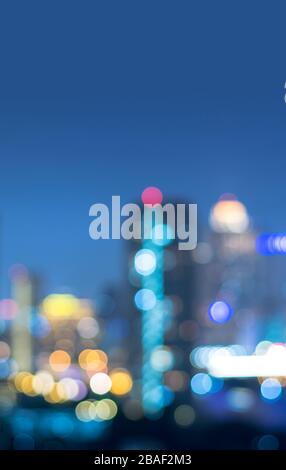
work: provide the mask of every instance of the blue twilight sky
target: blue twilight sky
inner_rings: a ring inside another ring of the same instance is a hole
[[[1,280],[0,295],[8,295],[7,271],[13,263],[22,263],[43,276],[47,292],[68,286],[79,296],[92,296],[108,282],[117,282],[124,271],[124,255],[121,241],[91,241],[88,235],[90,204],[97,202],[110,203],[112,195],[121,195],[123,202],[135,202],[146,185],[157,185],[166,193],[198,202],[200,223],[205,224],[210,206],[224,192],[234,192],[246,205],[256,224],[263,229],[286,231],[284,209],[286,198],[285,174],[286,170],[286,106],[284,99],[286,32],[285,26],[286,8],[285,1],[173,1],[52,1],[11,1],[0,5],[0,206],[1,226],[0,249]]]

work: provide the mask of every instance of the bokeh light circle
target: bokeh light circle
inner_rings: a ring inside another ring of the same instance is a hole
[[[50,355],[49,360],[50,367],[55,371],[57,372],[61,372],[65,370],[70,366],[71,362],[71,358],[69,354],[66,351],[62,350],[56,350]]]
[[[205,395],[209,393],[211,391],[212,387],[212,380],[210,376],[208,374],[204,373],[199,373],[195,375],[194,375],[191,380],[191,388],[194,393],[198,395]]]
[[[110,376],[112,382],[111,391],[114,394],[120,396],[125,395],[131,391],[133,385],[133,381],[131,376],[127,370],[123,369],[115,369],[111,371]]]
[[[195,420],[195,412],[193,408],[191,406],[182,404],[184,405],[179,405],[175,410],[174,415],[174,419],[177,425],[181,426],[182,427],[187,427],[191,425]]]
[[[161,191],[156,187],[151,186],[149,187],[148,187],[143,191],[141,195],[141,199],[144,205],[145,204],[152,205],[161,204],[163,199],[163,195]]]
[[[142,249],[136,253],[134,261],[136,272],[144,276],[147,276],[151,274],[155,271],[156,267],[156,257],[155,253],[151,250],[147,249]]]
[[[260,391],[263,398],[267,400],[277,400],[280,396],[282,392],[282,387],[280,383],[277,379],[273,378],[267,378],[262,382]]]
[[[174,361],[174,356],[170,348],[164,347],[159,347],[155,349],[154,349],[151,355],[151,360],[150,358],[151,365],[153,369],[159,372],[165,372],[169,370],[173,367]]]
[[[100,372],[93,375],[90,380],[90,385],[91,389],[94,393],[99,395],[103,395],[109,392],[112,386],[112,382],[110,377],[107,374]]]
[[[209,317],[213,322],[221,324],[221,323],[225,323],[230,320],[233,314],[233,311],[231,307],[227,302],[223,301],[214,301],[209,307],[208,311]]]
[[[150,310],[155,307],[156,303],[156,297],[153,291],[149,289],[141,289],[136,293],[135,298],[135,303],[137,308],[141,310]]]

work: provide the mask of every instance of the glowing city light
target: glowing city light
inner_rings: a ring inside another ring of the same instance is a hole
[[[273,343],[265,340],[258,343],[255,349],[255,354],[258,355],[262,355],[266,354],[272,345]]]
[[[212,386],[212,380],[211,378],[208,374],[204,373],[199,373],[195,375],[194,375],[191,380],[191,388],[194,393],[198,395],[204,395],[208,394],[211,390]]]
[[[155,239],[153,235],[153,239],[144,239],[143,248],[152,250],[155,254],[156,258],[156,270],[148,276],[142,276],[142,289],[138,291],[135,297],[135,303],[137,307],[142,310],[142,403],[144,412],[146,415],[158,418],[161,414],[166,402],[164,393],[162,372],[155,370],[151,364],[151,357],[154,350],[158,347],[163,346],[164,339],[165,321],[166,311],[163,307],[164,291],[164,243],[155,243]],[[154,235],[154,222],[150,217],[148,224],[148,233]]]
[[[221,233],[234,233],[239,234],[244,233],[247,229],[249,225],[249,218],[245,206],[240,202],[236,200],[232,199],[233,200],[222,199],[217,202],[214,206],[211,211],[209,220],[210,224],[214,231]]]
[[[52,320],[57,320],[70,318],[76,316],[78,312],[79,306],[79,300],[71,294],[52,294],[45,298],[42,305],[43,311],[45,315]]]
[[[219,360],[220,357],[239,356],[246,355],[246,351],[244,347],[240,345],[230,345],[228,346],[214,345],[212,346],[199,346],[194,349],[190,354],[190,361],[193,366],[199,368],[208,368],[210,361],[214,359]]]
[[[258,253],[265,255],[277,255],[277,254],[281,255],[286,254],[286,233],[267,233],[261,235],[257,237],[256,242],[256,249]]]
[[[208,313],[211,320],[216,323],[225,323],[230,320],[231,316],[232,318],[233,311],[231,307],[227,302],[223,301],[215,301],[209,306]]]
[[[277,400],[280,396],[282,392],[282,387],[279,381],[275,378],[267,378],[262,382],[261,387],[261,395],[267,400]]]
[[[155,254],[152,250],[146,249],[142,249],[136,253],[134,261],[136,271],[140,274],[144,276],[147,276],[151,274],[155,271],[156,267],[156,258]]]
[[[55,383],[52,389],[49,393],[44,395],[44,399],[49,403],[53,404],[60,403],[64,403],[67,399],[66,395],[65,390],[62,384],[58,383]]]
[[[153,291],[150,289],[143,288],[138,291],[135,295],[135,303],[137,308],[141,310],[150,310],[155,307],[156,303],[156,297]]]
[[[77,381],[71,378],[67,377],[60,380],[59,382],[61,393],[62,398],[66,400],[72,400],[76,399],[77,396],[79,391],[79,387]]]
[[[21,384],[21,392],[29,396],[35,396],[36,394],[36,393],[33,386],[33,376],[32,374],[28,374],[22,379]]]
[[[163,199],[163,195],[161,191],[156,187],[150,186],[152,187],[148,187],[142,192],[141,199],[144,205],[152,205],[161,204]]]
[[[90,385],[91,389],[94,393],[99,395],[103,395],[109,392],[112,386],[112,382],[110,377],[106,374],[102,372],[100,372],[93,375],[90,380]]]
[[[38,371],[33,378],[33,383],[32,381],[33,387],[34,389],[37,394],[42,394],[44,395],[50,393],[54,386],[54,381],[53,377],[49,372],[45,371]]]
[[[207,367],[211,375],[215,377],[227,378],[244,377],[286,377],[286,351],[285,347],[277,345],[273,345],[273,347],[269,348],[265,354],[261,355],[222,356],[218,356],[214,355],[210,360]]]
[[[116,415],[118,411],[117,405],[113,400],[109,399],[103,399],[98,401],[94,400],[85,400],[78,403],[75,409],[75,413],[77,417],[80,421],[86,422],[95,421],[107,421],[113,419]]]
[[[109,420],[113,419],[116,415],[118,410],[116,403],[113,400],[109,399],[102,399],[96,403],[95,408],[96,418],[103,421]]]
[[[121,396],[125,395],[131,391],[133,385],[133,381],[131,376],[127,370],[123,369],[113,369],[110,373],[110,377],[112,382],[111,391],[112,393],[116,395]]]
[[[79,403],[78,403],[75,409],[75,413],[77,417],[80,421],[87,422],[91,421],[92,420],[94,415],[95,415],[95,406],[92,401],[86,400]]]
[[[174,361],[174,356],[172,352],[169,348],[162,346],[164,347],[158,347],[152,352],[150,361],[153,368],[154,369],[160,372],[165,372],[169,370],[173,367]]]
[[[17,391],[22,392],[22,384],[25,378],[28,377],[34,377],[30,373],[25,371],[21,371],[16,374],[14,378],[14,384]]]
[[[105,370],[107,365],[108,359],[106,353],[103,351],[98,349],[96,350],[90,349],[86,349],[82,351],[81,352],[78,360],[81,368],[87,371],[95,372],[96,371],[101,371]]]
[[[49,360],[50,367],[55,371],[57,372],[61,372],[65,370],[70,366],[71,362],[71,358],[69,354],[66,351],[62,350],[56,350],[50,355]]]

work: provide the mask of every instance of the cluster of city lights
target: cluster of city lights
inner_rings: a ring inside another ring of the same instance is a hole
[[[103,351],[97,350],[83,350],[80,354],[78,359],[80,368],[85,370],[86,376],[82,377],[80,370],[71,364],[71,358],[67,352],[63,351],[55,351],[49,355],[49,361],[50,371],[46,370],[41,370],[34,374],[22,371],[15,374],[13,379],[16,390],[29,396],[33,396],[42,395],[47,402],[54,403],[62,403],[70,400],[75,401],[80,401],[87,396],[90,391],[97,395],[104,395],[109,392],[114,395],[121,396],[128,394],[132,389],[133,383],[131,376],[125,369],[114,369],[110,371],[109,375],[101,370],[106,370],[107,362],[107,356]],[[57,381],[54,377],[63,374],[65,375]],[[68,375],[69,369],[71,376]]]
[[[192,404],[211,403],[215,394],[224,397],[227,409],[237,413],[244,413],[254,407],[258,397],[248,384],[241,386],[242,379],[252,379],[259,384],[260,399],[269,403],[277,402],[283,395],[283,390],[286,385],[286,345],[265,340],[258,343],[253,352],[240,344],[196,346],[190,353],[189,360],[193,372],[191,377],[185,365],[183,353],[189,354],[189,348],[198,337],[204,327],[222,334],[216,338],[217,343],[224,342],[224,331],[239,323],[239,314],[233,315],[241,306],[231,279],[227,286],[224,275],[218,281],[219,286],[203,305],[201,319],[185,318],[175,324],[176,313],[185,312],[185,299],[177,294],[168,296],[168,283],[165,279],[166,273],[179,265],[180,259],[170,245],[175,238],[169,226],[151,222],[150,231],[151,237],[139,245],[137,239],[130,265],[129,278],[136,290],[133,299],[141,325],[142,337],[135,340],[142,341],[142,366],[138,382],[127,369],[119,366],[124,360],[125,349],[116,348],[112,342],[101,343],[103,317],[96,315],[90,300],[78,298],[70,293],[52,293],[45,298],[39,306],[27,308],[31,303],[27,272],[24,273],[24,282],[18,287],[21,295],[0,300],[0,334],[11,330],[11,344],[0,340],[0,379],[7,381],[11,401],[20,394],[60,406],[54,408],[62,411],[72,409],[72,417],[80,426],[97,426],[105,428],[118,414],[118,407],[128,420],[137,421],[146,416],[154,419],[162,417],[165,407],[173,403],[172,418],[176,425],[185,428],[192,425],[197,418],[195,409],[188,403],[176,402],[177,393]],[[217,239],[235,240],[239,246],[243,237],[250,233],[250,219],[244,205],[230,194],[223,196],[213,207],[210,216],[210,223]],[[257,238],[257,251],[262,254],[286,254],[286,234],[263,234]],[[219,256],[211,241],[199,243],[189,259],[203,267]],[[161,204],[163,196],[158,188],[151,187],[142,192],[142,203],[152,205]],[[119,315],[109,319],[108,329],[120,334]],[[173,329],[179,340],[185,341],[186,349],[177,344],[165,334]],[[36,338],[36,347],[44,345],[33,357],[32,341]],[[258,446],[276,445],[266,437]],[[233,257],[227,265],[231,269]],[[118,349],[123,352],[119,358]]]
[[[38,357],[39,365],[35,373],[31,373],[31,368],[23,369],[11,355],[11,347],[4,341],[0,341],[0,378],[9,380],[14,386],[15,391],[32,398],[41,396],[45,401],[51,404],[63,404],[67,402],[76,402],[75,417],[83,422],[92,421],[106,421],[111,420],[117,415],[117,404],[107,394],[118,398],[127,396],[133,389],[133,380],[130,373],[124,368],[110,368],[108,362],[108,355],[102,350],[93,348],[94,340],[100,333],[100,328],[88,301],[77,298],[70,294],[51,294],[43,300],[39,311],[30,310],[30,314],[23,326],[19,304],[14,299],[5,299],[0,301],[0,319],[5,329],[7,323],[11,324],[16,320],[17,335],[15,339],[21,346],[21,341],[30,335],[46,340],[50,336],[50,345],[61,346],[48,353],[40,353]],[[83,344],[91,346],[82,348],[75,361],[75,347],[74,342],[76,331]],[[28,278],[25,274],[25,280],[21,279],[21,286],[28,297],[29,291]],[[126,405],[126,414],[137,416],[127,400]],[[143,259],[142,276],[145,268]],[[29,354],[30,349],[26,347],[26,353]]]
[[[107,421],[112,419],[116,416],[118,409],[116,404],[113,400],[109,399],[104,399],[100,400],[88,400],[82,401],[76,406],[75,411],[76,415],[79,420],[84,422],[95,421]]]
[[[286,233],[266,233],[268,234],[263,234],[257,237],[256,244],[256,248],[258,252],[264,255],[286,254]]]
[[[255,348],[254,354],[248,355],[245,350],[241,345],[220,346],[204,346],[195,348],[191,353],[190,360],[193,366],[199,369],[206,369],[208,372],[200,372],[194,375],[191,380],[191,388],[193,392],[198,395],[205,395],[222,390],[224,379],[247,378],[257,378],[260,384],[260,389],[261,397],[268,401],[276,401],[281,397],[283,387],[285,387],[286,367],[286,344],[282,343],[273,343],[269,341],[261,341]],[[238,410],[248,409],[254,402],[253,392],[247,389],[240,388],[236,388],[227,392],[227,401],[231,408]],[[220,380],[221,387],[218,385]]]
[[[163,374],[172,369],[174,362],[173,352],[169,348],[164,346],[164,335],[167,322],[168,311],[164,295],[164,248],[174,240],[174,235],[166,224],[155,224],[150,219],[149,226],[145,228],[151,236],[144,240],[142,248],[135,253],[134,260],[134,266],[135,272],[140,278],[137,291],[134,297],[134,302],[138,310],[142,311],[142,345],[143,355],[142,378],[142,401],[145,415],[159,416],[165,406],[171,403],[174,398],[174,393],[168,386],[163,384]],[[141,197],[143,203],[153,206],[162,202],[163,196],[159,188],[149,187],[144,190]],[[181,415],[178,413],[177,419]]]

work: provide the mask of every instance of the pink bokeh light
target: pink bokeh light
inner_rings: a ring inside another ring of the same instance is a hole
[[[148,205],[146,204],[152,205],[161,204],[163,199],[163,195],[161,191],[156,187],[147,187],[142,193],[141,197],[142,203]]]

